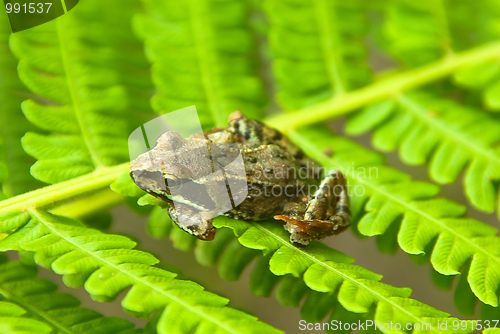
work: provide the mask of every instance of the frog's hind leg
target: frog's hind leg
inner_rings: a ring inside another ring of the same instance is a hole
[[[308,205],[304,218],[307,220],[323,219],[328,216],[328,223],[333,226],[332,234],[338,234],[351,224],[351,217],[349,197],[345,176],[338,170],[334,170],[329,172],[327,176],[322,182],[318,190],[313,196]],[[337,230],[343,228],[339,231]]]
[[[339,171],[331,171],[321,183],[317,191],[311,197],[307,205],[300,203],[290,203],[286,205],[282,214],[274,217],[286,222],[285,228],[290,234],[290,241],[297,246],[305,246],[309,244],[312,239],[321,239],[328,236],[340,233],[350,225],[351,219],[351,215],[349,205],[349,199],[345,176]]]

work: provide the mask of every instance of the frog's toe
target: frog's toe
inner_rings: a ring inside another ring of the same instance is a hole
[[[205,221],[201,223],[188,226],[186,227],[190,230],[188,232],[197,238],[201,240],[208,241],[210,241],[214,239],[216,232],[216,228],[212,225],[211,221]]]
[[[304,232],[299,230],[297,226],[287,222],[284,227],[289,233],[290,235],[290,242],[295,246],[299,248],[303,248],[308,245],[312,241],[311,236]]]
[[[237,110],[232,113],[231,113],[229,117],[228,122],[232,122],[233,121],[244,117],[243,113],[239,110]]]
[[[306,227],[297,222],[299,221],[293,217],[288,216],[284,215],[276,215],[273,219],[285,221],[284,229],[289,232],[290,236],[290,242],[296,246],[302,248],[306,246],[311,242],[312,238],[307,228],[303,228]]]
[[[213,240],[216,234],[216,228],[212,226],[211,228],[197,234],[194,235],[198,238],[198,239],[206,241],[210,241]]]

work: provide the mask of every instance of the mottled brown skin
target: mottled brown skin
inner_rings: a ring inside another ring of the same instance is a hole
[[[204,139],[200,136],[184,139],[175,133],[169,132],[162,136],[153,150],[142,155],[131,163],[131,175],[138,186],[154,196],[171,203],[172,199],[167,186],[161,184],[160,176],[168,179],[174,175],[181,182],[191,181],[196,186],[203,186],[204,176],[211,174],[206,158],[197,150],[204,145],[208,147],[214,159],[222,164],[234,157],[236,147],[242,154],[246,173],[244,181],[248,184],[248,193],[245,201],[223,215],[244,220],[263,220],[273,217],[287,223],[283,226],[290,234],[290,241],[298,246],[306,246],[313,239],[320,239],[340,232],[348,227],[350,223],[349,203],[345,178],[339,171],[330,172],[321,182],[319,172],[320,165],[308,157],[286,137],[276,130],[269,127],[258,121],[246,118],[239,111],[230,115],[230,127],[222,129],[215,129],[204,133]],[[182,229],[203,240],[212,240],[216,231],[209,220],[205,220],[185,226],[180,225],[174,208],[170,204],[169,215]],[[193,216],[198,211],[211,210],[211,203],[200,204],[195,198],[175,198],[176,206],[179,202],[188,209],[182,211],[190,213],[189,206],[194,207]],[[316,185],[317,191],[311,194],[299,190]],[[226,144],[236,144],[231,147],[226,147]],[[150,175],[156,175],[156,181]]]
[[[280,196],[273,195],[273,187],[278,195],[281,189],[290,194],[296,194],[298,189],[309,184],[314,184],[318,181],[314,179],[302,179],[296,178],[291,173],[287,173],[287,170],[292,169],[299,170],[301,166],[293,157],[278,146],[273,144],[264,145],[250,144],[241,145],[241,150],[243,157],[247,175],[248,193],[246,200],[232,210],[227,213],[228,216],[240,219],[257,220],[268,219],[278,212],[281,212],[285,205],[292,200],[296,201],[301,200],[300,196]]]

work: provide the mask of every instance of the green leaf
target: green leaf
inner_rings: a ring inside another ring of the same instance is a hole
[[[364,235],[371,236],[386,233],[392,223],[403,217],[401,227],[397,236],[400,247],[410,254],[424,254],[427,246],[431,247],[431,263],[438,272],[445,275],[453,275],[458,273],[469,257],[473,259],[468,275],[468,281],[473,292],[482,302],[494,306],[498,306],[498,297],[495,293],[500,283],[500,278],[495,274],[500,268],[500,240],[496,236],[497,230],[476,220],[461,217],[464,211],[463,207],[444,199],[434,198],[438,190],[435,185],[421,182],[410,182],[405,178],[396,179],[389,173],[381,173],[386,170],[394,170],[376,163],[358,164],[355,157],[366,155],[366,150],[353,143],[337,150],[334,159],[326,157],[322,152],[325,147],[334,146],[337,139],[327,130],[314,132],[305,131],[300,134],[294,134],[293,138],[316,159],[328,167],[339,168],[344,171],[349,170],[353,165],[363,171],[371,167],[381,172],[369,177],[364,173],[347,174],[349,183],[355,189],[360,186],[369,198],[365,208],[366,212],[358,224],[359,231]],[[438,238],[433,248],[431,242],[436,238]]]
[[[421,65],[433,60],[439,59],[452,50],[453,44],[453,40],[447,22],[447,16],[448,12],[443,1],[426,0],[418,2],[407,0],[392,0],[388,2],[387,11],[387,17],[384,23],[384,34],[387,41],[387,49],[400,61],[411,66]]]
[[[455,73],[454,78],[455,82],[460,85],[471,88],[477,88],[475,89],[483,88],[494,80],[500,73],[500,63],[494,60],[489,60],[487,61],[467,66],[466,66]]]
[[[57,273],[62,275],[66,284],[73,287],[84,286],[94,299],[100,301],[114,300],[123,289],[131,288],[122,301],[122,305],[127,311],[137,315],[148,316],[159,308],[166,307],[158,323],[158,332],[164,332],[168,328],[178,328],[179,311],[188,314],[186,325],[201,330],[207,326],[228,333],[271,333],[280,332],[267,325],[259,322],[257,319],[242,312],[226,308],[228,300],[204,291],[202,287],[192,282],[175,279],[173,273],[154,267],[159,261],[150,254],[133,249],[135,243],[125,237],[105,234],[94,230],[84,228],[78,221],[52,215],[46,212],[30,209],[31,220],[8,237],[0,242],[0,250],[21,249],[35,252],[35,259],[38,264],[51,268]]]
[[[157,198],[149,194],[146,194],[144,195],[138,199],[137,204],[140,206],[153,205],[158,206],[165,209],[166,208],[168,207],[168,204],[164,201]]]
[[[320,321],[326,317],[333,307],[340,307],[334,295],[312,291],[307,297],[301,310],[301,317],[308,322],[314,323]],[[340,318],[344,321],[345,321],[345,318]]]
[[[52,134],[46,135],[28,133],[23,139],[23,149],[39,160],[31,169],[31,173],[38,179],[48,183],[57,183],[88,173],[97,167],[110,166],[128,160],[127,137],[138,121],[137,111],[147,112],[147,98],[140,93],[150,88],[147,77],[147,64],[140,52],[133,52],[134,48],[140,50],[140,44],[132,39],[128,21],[138,4],[135,0],[101,2],[93,0],[80,4],[77,9],[58,19],[11,36],[10,44],[14,53],[19,59],[18,73],[24,84],[34,93],[40,96],[26,101],[22,107],[27,118],[34,124]],[[133,71],[127,70],[132,64],[137,68]],[[105,34],[95,32],[106,30]]]
[[[488,115],[450,100],[440,99],[424,94],[413,94],[411,95],[400,95],[391,103],[396,103],[396,108],[390,109],[382,104],[376,105],[354,116],[349,122],[347,128],[352,133],[360,133],[370,129],[374,131],[373,142],[376,147],[383,150],[399,149],[401,159],[407,164],[419,164],[428,163],[430,176],[439,183],[450,183],[456,181],[462,171],[466,171],[464,182],[466,195],[474,206],[486,212],[493,212],[497,205],[498,180],[500,180],[500,154],[494,149],[500,142],[500,122]],[[367,125],[363,129],[356,125],[360,122]],[[370,116],[374,118],[372,122],[365,122]]]
[[[0,328],[2,333],[57,333],[80,334],[89,332],[102,333],[131,334],[130,330],[134,328],[134,324],[121,318],[113,317],[106,317],[90,309],[80,307],[80,301],[72,295],[54,292],[58,287],[50,281],[36,277],[37,269],[33,266],[27,266],[17,262],[0,261],[0,310]]]
[[[145,195],[145,192],[138,187],[133,181],[128,172],[124,172],[110,185],[111,189],[124,196],[133,197],[137,197]]]
[[[365,47],[361,44],[361,39],[367,30],[367,18],[365,17],[366,3],[362,1],[313,0],[295,1],[272,0],[265,2],[265,9],[271,24],[269,38],[273,56],[274,73],[279,85],[278,99],[286,109],[298,109],[345,92],[353,87],[357,87],[367,82],[370,77],[370,72],[365,62],[366,56]]]
[[[348,134],[356,135],[361,134],[369,130],[378,125],[385,120],[390,116],[395,107],[395,104],[393,100],[389,100],[379,103],[375,104],[364,109],[362,112],[358,113],[351,118],[345,129]]]
[[[162,114],[195,104],[204,130],[208,130],[215,126],[225,126],[230,113],[241,108],[249,117],[258,118],[263,101],[263,91],[261,83],[256,76],[256,64],[251,54],[255,47],[245,19],[249,12],[249,7],[247,3],[235,0],[221,2],[213,0],[174,2],[163,2],[142,0],[147,13],[137,15],[134,21],[136,33],[146,41],[146,53],[153,66],[152,75],[157,91],[152,100],[153,110]]]
[[[240,276],[243,271],[254,258],[259,255],[256,251],[241,246],[236,240],[232,240],[227,247],[226,251],[221,255],[218,270],[221,277],[229,281],[234,281],[238,280]]]
[[[481,91],[483,99],[483,103],[486,108],[496,112],[500,111],[500,100],[498,99],[498,95],[500,88],[500,62],[497,60],[491,60],[466,66],[455,73],[454,80],[459,86],[475,91]]]
[[[348,310],[355,313],[368,312],[374,305],[376,309],[375,320],[381,322],[417,323],[430,322],[435,325],[439,322],[447,321],[451,324],[454,318],[447,318],[448,314],[436,310],[415,300],[408,298],[411,292],[409,288],[397,288],[378,282],[382,277],[361,267],[350,264],[353,260],[336,251],[328,252],[326,246],[304,250],[298,249],[289,243],[287,233],[281,227],[274,223],[263,224],[247,223],[247,232],[257,228],[269,237],[262,237],[253,239],[243,238],[245,231],[240,238],[246,247],[263,250],[269,253],[273,252],[270,262],[275,264],[273,271],[285,276],[278,286],[276,294],[277,299],[284,305],[297,307],[308,292],[306,286],[315,291],[331,293],[339,290],[339,302]],[[277,241],[274,250],[269,248],[267,238],[272,238]],[[325,306],[308,310],[324,314]],[[291,276],[303,272],[301,276],[305,286],[298,277]],[[240,229],[235,226],[235,232],[240,233]],[[446,332],[440,330],[433,327],[436,332]],[[304,272],[304,268],[303,263],[308,263]]]
[[[3,192],[8,196],[17,195],[37,188],[42,185],[33,179],[29,172],[29,168],[34,162],[23,150],[20,141],[21,137],[27,132],[34,128],[26,119],[22,113],[20,105],[28,91],[20,81],[16,71],[17,67],[17,61],[9,49],[8,42],[11,31],[7,15],[3,13],[0,16],[0,71],[1,75],[0,84],[0,123],[2,126],[0,129],[0,180],[2,183]]]
[[[278,282],[280,278],[279,276],[276,276],[270,272],[269,267],[269,258],[264,256],[258,259],[251,273],[250,278],[250,289],[253,294],[257,296],[266,297],[270,296],[275,286]],[[310,309],[315,309],[316,305],[310,307]]]
[[[2,333],[9,334],[22,334],[39,333],[43,334],[46,333],[50,333],[52,329],[48,325],[36,320],[31,319],[22,317],[27,313],[24,309],[14,304],[8,302],[0,301],[0,329]]]
[[[173,223],[168,214],[167,210],[162,209],[161,207],[155,207],[151,213],[147,225],[147,229],[150,235],[156,238],[162,238],[168,235],[172,227]]]
[[[299,307],[303,298],[310,292],[309,290],[302,280],[303,279],[293,277],[289,275],[285,275],[279,282],[277,286],[276,293],[276,298],[280,304],[285,306],[292,307]]]

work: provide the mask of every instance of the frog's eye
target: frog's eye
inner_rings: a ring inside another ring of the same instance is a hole
[[[179,178],[172,174],[165,174],[164,177],[166,186],[170,188],[177,188],[181,186],[181,182]]]

